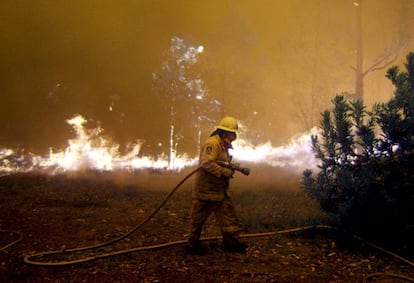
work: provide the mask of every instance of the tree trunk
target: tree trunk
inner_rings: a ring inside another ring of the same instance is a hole
[[[354,3],[356,10],[356,58],[355,81],[355,91],[356,99],[363,100],[364,90],[363,82],[364,78],[363,71],[363,51],[362,28],[362,0],[358,0],[360,1]]]

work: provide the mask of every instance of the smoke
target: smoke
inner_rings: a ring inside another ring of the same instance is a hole
[[[208,95],[211,102],[200,107],[207,123],[194,130],[195,121],[182,120],[190,130],[180,133],[177,139],[180,145],[190,141],[194,144],[196,130],[199,138],[201,129],[207,129],[224,115],[232,115],[244,122],[246,130],[237,142],[232,153],[236,161],[272,175],[277,171],[296,175],[306,168],[313,168],[316,162],[309,146],[310,135],[316,131],[303,132],[316,124],[322,107],[329,104],[330,97],[345,91],[354,92],[354,74],[351,67],[355,63],[354,29],[355,7],[352,2],[311,0],[279,1],[193,1],[184,4],[180,1],[141,1],[107,2],[74,0],[69,3],[57,1],[44,3],[8,1],[0,2],[0,39],[1,43],[0,90],[2,101],[0,105],[0,169],[4,174],[37,170],[64,172],[75,170],[96,170],[105,172],[145,170],[186,170],[196,163],[196,145],[174,153],[173,164],[165,152],[170,140],[170,116],[164,105],[165,92],[155,93],[153,72],[163,66],[163,55],[175,38],[177,47],[185,47],[182,58],[181,71],[188,75],[188,65],[195,67],[196,78],[186,85],[195,91],[197,100]],[[382,52],[403,38],[408,38],[414,27],[411,15],[414,7],[411,0],[384,1],[364,0],[364,59],[368,65]],[[393,90],[381,71],[367,76],[366,85],[367,101],[388,98]],[[86,121],[78,130],[64,124],[75,113],[81,113]],[[250,176],[242,179],[264,181],[267,177]],[[411,40],[398,58],[403,58],[406,51],[413,47]],[[86,123],[97,122],[103,126],[84,128]],[[180,111],[180,115],[187,118],[188,112]],[[196,47],[188,42],[198,42]]]
[[[194,80],[193,88],[197,88],[208,94],[213,103],[202,108],[211,120],[218,121],[223,115],[232,115],[245,123],[248,130],[243,138],[250,141],[250,155],[239,161],[248,161],[267,150],[272,151],[265,157],[275,168],[283,163],[291,163],[292,168],[302,165],[293,162],[313,163],[306,151],[293,160],[284,146],[291,136],[309,129],[318,123],[319,114],[335,94],[347,91],[352,93],[354,88],[354,63],[355,7],[352,2],[311,0],[277,1],[264,0],[259,3],[247,0],[235,1],[153,1],[149,0],[112,2],[74,0],[68,2],[0,1],[0,34],[2,63],[0,67],[0,129],[0,148],[8,149],[2,155],[3,163],[21,164],[23,155],[26,166],[33,156],[45,158],[52,148],[64,149],[72,132],[64,121],[80,112],[85,119],[99,121],[104,126],[106,135],[119,144],[119,148],[112,148],[123,157],[134,148],[133,144],[140,144],[139,152],[161,161],[169,141],[169,116],[159,95],[153,92],[153,72],[162,66],[164,51],[170,47],[171,38],[176,37],[197,44],[192,54],[199,54],[196,68],[201,80]],[[412,19],[413,7],[411,0],[384,1],[364,0],[363,20],[364,26],[364,58],[367,67],[382,52],[410,35],[414,27]],[[388,99],[392,93],[392,87],[381,71],[367,75],[366,86],[367,101]],[[398,56],[396,63],[404,59],[406,52],[414,47],[411,40]],[[180,135],[181,141],[195,141],[191,130]],[[188,116],[183,110],[179,115]]]

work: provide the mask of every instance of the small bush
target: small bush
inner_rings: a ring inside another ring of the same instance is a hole
[[[311,136],[312,148],[317,158],[321,161],[318,172],[315,174],[309,169],[303,172],[302,184],[304,189],[310,196],[318,201],[321,207],[328,215],[333,225],[343,230],[412,254],[414,234],[414,121],[414,53],[407,54],[406,71],[400,71],[397,66],[390,68],[386,75],[395,86],[394,97],[386,103],[376,104],[371,111],[367,111],[362,101],[348,101],[341,94],[332,99],[333,109],[324,111],[321,119],[319,136]]]

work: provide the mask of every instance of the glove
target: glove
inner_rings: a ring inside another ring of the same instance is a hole
[[[222,168],[222,176],[224,176],[228,178],[232,178],[234,173],[234,170],[232,170],[228,168]]]

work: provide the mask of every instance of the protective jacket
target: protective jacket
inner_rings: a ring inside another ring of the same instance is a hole
[[[203,145],[200,151],[199,162],[200,169],[197,172],[195,178],[193,192],[193,197],[194,199],[210,201],[222,201],[229,187],[229,178],[223,175],[223,167],[217,164],[216,161],[230,162],[230,156],[227,149],[223,144],[220,137],[217,134],[208,138]]]

